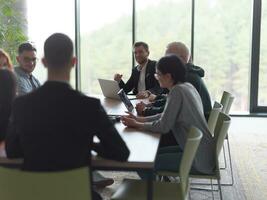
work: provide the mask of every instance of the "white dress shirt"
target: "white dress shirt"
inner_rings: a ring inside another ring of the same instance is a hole
[[[146,63],[141,69],[140,64],[137,68],[140,72],[140,74],[138,84],[138,92],[145,91],[146,89],[145,79],[146,77],[146,69],[148,61],[147,63],[146,61]]]

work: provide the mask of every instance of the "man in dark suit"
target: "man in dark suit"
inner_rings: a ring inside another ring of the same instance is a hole
[[[45,42],[43,64],[48,70],[48,81],[38,89],[31,93],[17,98],[14,103],[13,111],[11,115],[11,121],[6,139],[6,150],[8,158],[24,158],[23,169],[34,171],[52,171],[70,169],[90,165],[90,160],[91,150],[95,150],[99,155],[107,158],[122,161],[126,161],[129,155],[129,151],[126,145],[108,118],[98,99],[88,97],[77,91],[72,89],[69,84],[70,76],[70,71],[77,61],[73,56],[73,44],[69,37],[63,34],[57,33],[50,36]],[[97,144],[93,142],[93,136],[97,136],[101,141]],[[94,199],[100,199],[97,194],[93,193]]]
[[[114,76],[114,80],[118,82],[121,89],[122,87],[126,93],[133,91],[133,94],[137,95],[137,98],[144,98],[148,97],[151,93],[155,94],[159,94],[162,90],[154,76],[155,72],[155,68],[156,62],[148,59],[149,53],[149,48],[147,44],[143,42],[136,42],[133,47],[134,48],[134,52],[135,58],[138,64],[132,71],[132,73],[129,79],[125,84],[123,80],[122,79],[122,74],[115,74]]]

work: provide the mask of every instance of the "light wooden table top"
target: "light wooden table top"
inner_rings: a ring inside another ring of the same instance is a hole
[[[156,155],[159,143],[160,138],[160,134],[143,131],[125,127],[122,123],[116,123],[115,126],[121,136],[126,143],[130,151],[130,155],[127,162],[121,162],[113,161],[101,158],[96,158],[98,157],[92,159],[92,167],[123,168],[135,168],[146,169],[153,168]],[[124,115],[126,110],[125,106],[121,101],[103,97],[104,96],[93,96],[100,99],[103,106],[109,115]],[[131,100],[133,106],[141,100]],[[147,101],[146,99],[141,101]]]

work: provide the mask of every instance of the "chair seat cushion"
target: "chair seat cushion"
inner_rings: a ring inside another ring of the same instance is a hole
[[[158,154],[156,159],[155,166],[155,171],[160,175],[173,176],[170,174],[173,174],[174,177],[176,175],[172,173],[178,173],[177,174],[178,177],[179,175],[179,168],[182,157],[182,152],[177,152],[179,153],[166,153]],[[200,172],[192,166],[190,171],[190,175],[189,176],[212,176],[216,176],[215,169],[214,170],[212,173],[208,173],[210,174]]]
[[[158,171],[166,171],[175,172],[179,172],[179,168],[182,157],[182,152],[178,152],[180,153],[166,153],[158,154],[156,158],[155,166],[155,170]]]

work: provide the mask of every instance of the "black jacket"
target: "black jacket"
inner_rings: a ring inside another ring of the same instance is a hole
[[[126,145],[108,118],[98,99],[88,97],[72,89],[67,83],[50,81],[45,83],[42,87],[31,93],[17,98],[14,103],[11,119],[6,138],[6,149],[8,158],[24,158],[23,169],[27,170],[42,171],[51,171],[75,168],[88,165],[89,163],[91,151],[94,147],[92,138],[95,134],[99,139],[101,143],[97,146],[100,156],[112,159],[123,161],[127,160],[129,155],[129,151]]]
[[[209,114],[212,108],[210,96],[206,86],[202,78],[203,78],[205,74],[204,70],[200,67],[194,65],[190,63],[186,64],[187,73],[186,76],[186,81],[190,83],[195,87],[199,94],[201,98],[203,106],[203,108],[206,119],[208,119]]]
[[[156,61],[148,60],[148,62],[146,68],[145,78],[146,90],[148,90],[152,92],[154,94],[160,94],[162,90],[159,85],[158,81],[156,80],[154,76],[156,67]],[[135,95],[138,93],[138,83],[140,75],[140,71],[139,71],[136,66],[135,68],[133,68],[131,75],[129,79],[125,84],[124,81],[120,81],[119,86],[124,89],[125,92],[128,93],[132,90]]]
[[[11,111],[11,105],[1,105],[0,103],[0,142],[4,140],[5,139],[6,131],[9,121],[9,119]]]

